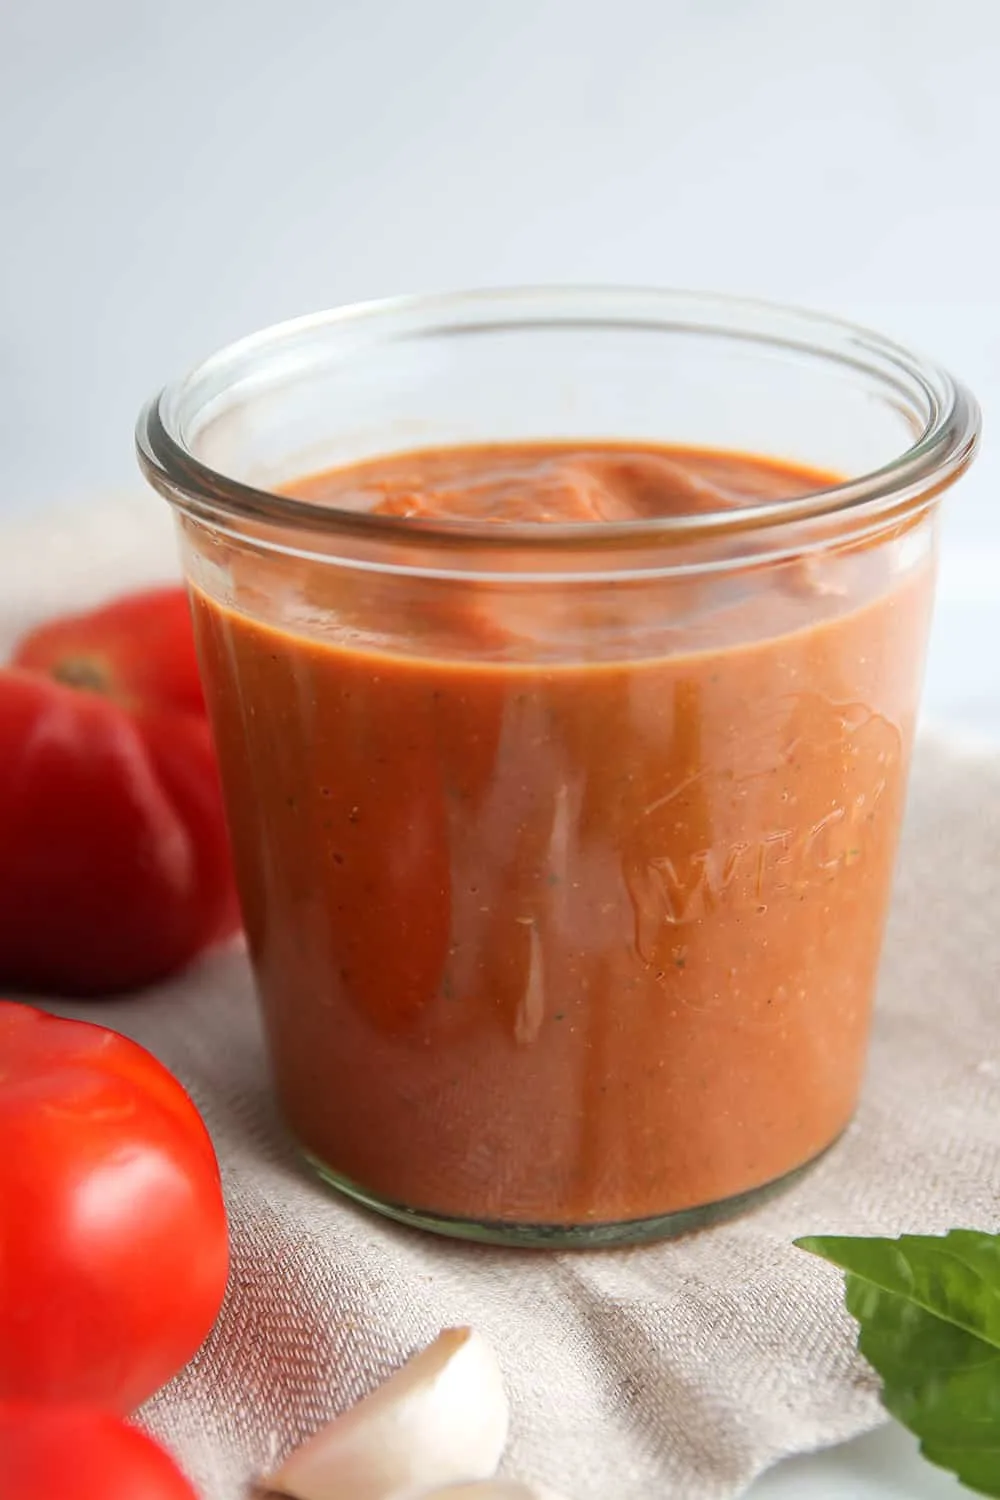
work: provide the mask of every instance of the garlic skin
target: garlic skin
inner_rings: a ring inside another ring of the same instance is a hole
[[[549,1488],[541,1485],[514,1480],[493,1478],[482,1482],[446,1486],[421,1494],[417,1500],[562,1500],[561,1496]]]
[[[490,1478],[495,1472],[508,1437],[509,1407],[498,1362],[488,1343],[470,1327],[444,1330],[432,1344],[415,1355],[386,1382],[295,1450],[276,1471],[261,1481],[257,1492],[296,1500],[414,1500],[445,1487]]]

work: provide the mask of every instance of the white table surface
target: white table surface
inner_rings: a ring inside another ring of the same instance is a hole
[[[802,302],[865,321],[933,353],[970,381],[990,415],[1000,391],[1000,5],[996,0],[801,0],[504,0],[503,5],[448,0],[42,0],[31,6],[5,5],[0,35],[0,520],[132,484],[131,424],[142,399],[219,343],[280,317],[347,300],[402,291],[526,281],[605,281],[709,287]],[[996,454],[990,443],[950,504],[941,592],[925,695],[927,717],[1000,742],[1000,510]],[[906,1436],[891,1428],[836,1452],[787,1464],[754,1488],[756,1500],[945,1496],[957,1487],[916,1460]]]

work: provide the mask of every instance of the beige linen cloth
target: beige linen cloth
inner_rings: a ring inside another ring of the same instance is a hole
[[[794,1236],[814,1232],[942,1231],[957,1224],[1000,1229],[1000,758],[927,740],[918,750],[868,1077],[859,1118],[835,1151],[793,1191],[738,1222],[659,1247],[589,1254],[515,1252],[459,1245],[393,1226],[338,1199],[298,1166],[273,1110],[247,966],[241,949],[213,955],[191,974],[132,1001],[61,1008],[116,1027],[146,1044],[183,1078],[206,1117],[221,1159],[232,1222],[233,1272],[224,1313],[203,1352],[142,1414],[149,1427],[174,1449],[208,1500],[238,1500],[249,1477],[334,1413],[348,1406],[445,1325],[471,1322],[493,1342],[505,1369],[514,1411],[508,1471],[551,1484],[577,1500],[710,1499],[736,1495],[777,1458],[843,1440],[881,1420],[874,1380],[856,1357],[836,1273],[792,1246]],[[0,645],[31,615],[174,570],[170,523],[155,501],[141,499],[6,537],[0,570]]]

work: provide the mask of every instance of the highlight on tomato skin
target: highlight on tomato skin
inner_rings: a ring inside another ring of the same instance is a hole
[[[177,1079],[145,1049],[120,1034],[85,1021],[62,1019],[18,1002],[0,1001],[0,1202],[3,1206],[3,1258],[0,1270],[0,1400],[87,1403],[124,1416],[134,1411],[189,1362],[209,1334],[223,1304],[229,1273],[228,1227],[220,1174],[210,1136],[193,1102]]]
[[[0,847],[15,852],[0,868],[0,985],[27,993],[84,997],[123,994],[160,981],[188,966],[205,949],[234,936],[241,924],[214,748],[200,684],[186,591],[170,586],[124,597],[91,611],[54,620],[31,632],[16,646],[8,669],[0,669]]]
[[[0,1401],[0,1495],[5,1500],[198,1500],[197,1494],[172,1457],[151,1437],[110,1413],[86,1406],[44,1406],[26,1402]]]

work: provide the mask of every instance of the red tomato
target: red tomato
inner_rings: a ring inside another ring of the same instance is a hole
[[[0,1399],[88,1403],[124,1414],[137,1407],[188,1362],[208,1334],[221,1306],[228,1274],[227,1224],[218,1168],[209,1136],[191,1099],[172,1075],[141,1046],[101,1026],[53,1017],[21,1004],[0,1003]]]
[[[149,1437],[113,1415],[84,1407],[56,1407],[0,1402],[0,1495],[5,1500],[197,1500],[196,1494],[171,1457]]]
[[[174,584],[122,596],[97,608],[49,621],[29,633],[15,649],[13,664],[72,686],[92,690],[113,698],[125,707],[154,704],[187,712],[204,713],[204,701],[199,675],[186,591]]]
[[[235,932],[239,919],[215,759],[197,672],[188,604],[182,589],[170,588],[127,597],[99,610],[47,624],[27,637],[15,651],[11,670],[0,671],[0,849],[0,983],[26,991],[84,995],[119,993],[156,981],[185,966],[202,948]]]

